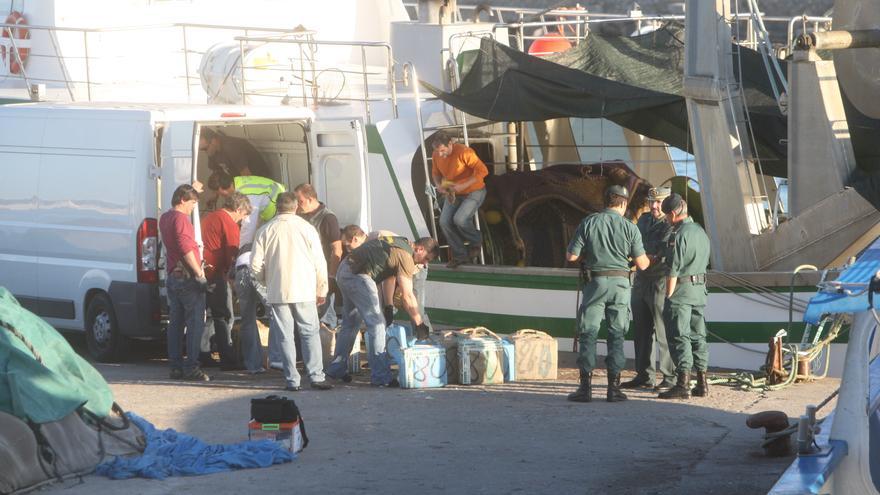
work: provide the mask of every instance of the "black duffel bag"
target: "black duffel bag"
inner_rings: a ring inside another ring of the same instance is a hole
[[[271,395],[264,398],[251,399],[251,418],[255,421],[266,424],[289,423],[293,423],[299,421],[299,425],[303,440],[303,449],[307,446],[309,442],[306,432],[303,419],[297,406],[293,400],[286,397],[275,395]]]

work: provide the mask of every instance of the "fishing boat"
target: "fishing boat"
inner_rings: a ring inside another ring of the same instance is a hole
[[[294,186],[282,165],[296,153],[307,156],[307,178],[319,184],[319,196],[339,214],[341,222],[391,230],[414,237],[436,234],[434,194],[425,183],[430,159],[426,142],[438,129],[456,133],[482,157],[500,183],[508,173],[535,173],[572,165],[598,177],[621,164],[643,184],[676,183],[675,176],[691,175],[677,186],[694,193],[692,210],[699,206],[713,249],[707,317],[712,365],[738,369],[758,369],[765,361],[767,342],[783,329],[793,347],[790,363],[810,352],[805,378],[841,373],[846,336],[827,343],[828,326],[803,324],[803,312],[816,284],[829,279],[877,236],[880,213],[847,182],[856,165],[840,92],[824,83],[836,66],[806,55],[782,72],[755,1],[740,13],[725,3],[688,2],[685,16],[653,16],[634,9],[619,13],[599,13],[583,10],[467,9],[453,1],[419,1],[415,6],[389,0],[310,2],[254,1],[243,12],[237,2],[161,1],[0,1],[0,11],[10,12],[3,25],[0,94],[8,98],[75,102],[79,105],[155,102],[234,105],[238,110],[219,115],[207,126],[249,140],[279,167],[277,179]],[[443,99],[465,86],[475,59],[488,46],[498,46],[534,58],[586,43],[611,25],[626,37],[651,34],[671,21],[685,28],[680,98],[687,136],[681,150],[608,118],[570,115],[531,121],[470,114]],[[543,328],[569,346],[574,333],[578,286],[577,269],[529,258],[529,246],[516,245],[518,222],[486,207],[479,218],[488,242],[480,263],[453,269],[432,265],[428,281],[428,312],[434,325],[482,325],[501,332],[525,328]],[[751,77],[773,86],[774,100],[787,114],[788,210],[780,209],[780,181],[761,168],[743,88]],[[266,104],[308,108],[325,129],[348,129],[349,137],[318,154],[318,136],[287,148],[270,147],[236,117]],[[830,29],[830,17],[800,17],[780,20],[789,26],[790,37]],[[742,74],[730,54],[740,47],[756,52],[766,64],[760,74]],[[191,179],[205,179],[208,170],[195,145],[200,128],[193,128],[193,148],[182,162]],[[565,245],[565,229],[557,226],[553,245]]]
[[[772,488],[769,494],[820,493],[845,494],[872,494],[880,492],[876,474],[878,458],[873,452],[880,427],[878,411],[880,407],[880,366],[877,333],[880,323],[875,302],[880,286],[880,242],[876,241],[833,282],[823,283],[809,305],[804,320],[815,323],[830,315],[852,321],[843,374],[840,388],[826,399],[809,406],[787,433],[795,434],[798,456]],[[837,407],[829,413],[821,409],[837,395]]]

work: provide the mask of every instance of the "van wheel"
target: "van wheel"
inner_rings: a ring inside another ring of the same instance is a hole
[[[127,350],[128,339],[121,334],[111,300],[107,294],[99,293],[92,298],[86,310],[86,325],[85,329],[87,346],[92,357],[101,362],[110,362],[119,360],[123,358]]]

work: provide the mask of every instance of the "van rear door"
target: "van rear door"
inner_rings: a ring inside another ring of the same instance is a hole
[[[192,184],[195,172],[193,159],[194,139],[194,122],[190,121],[172,122],[166,124],[161,135],[161,155],[160,166],[161,200],[160,209],[163,213],[171,207],[171,199],[176,188],[183,184]]]
[[[340,226],[351,224],[361,225],[365,230],[370,228],[367,159],[363,125],[361,119],[314,120],[311,126],[309,139],[313,169],[313,183],[320,198],[337,216]]]
[[[195,164],[193,157],[195,134],[195,121],[175,121],[164,124],[164,129],[161,134],[159,174],[161,204],[159,205],[160,215],[170,209],[173,194],[177,187],[184,184],[191,184],[195,176]],[[198,211],[194,211],[192,218],[197,243],[202,246]]]

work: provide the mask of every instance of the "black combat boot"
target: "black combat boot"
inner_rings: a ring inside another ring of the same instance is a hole
[[[652,388],[654,387],[651,379],[646,376],[638,375],[631,380],[624,382],[620,384],[620,388],[625,389]]]
[[[696,385],[692,391],[691,394],[696,397],[707,397],[709,394],[709,388],[707,379],[707,375],[706,371],[699,371],[699,369],[696,373],[696,377],[697,381]]]
[[[663,380],[654,388],[654,392],[666,392],[674,386],[675,381],[673,377],[666,377],[664,376]]]
[[[686,399],[690,397],[690,376],[689,372],[682,372],[677,374],[677,384],[666,392],[662,392],[657,396],[662,399],[673,399],[677,398]]]
[[[591,374],[581,374],[579,388],[575,392],[568,395],[567,400],[575,402],[591,402],[592,398]]]
[[[607,397],[606,398],[607,402],[618,402],[627,400],[627,396],[620,390],[620,374],[610,374],[609,372],[608,379]]]

